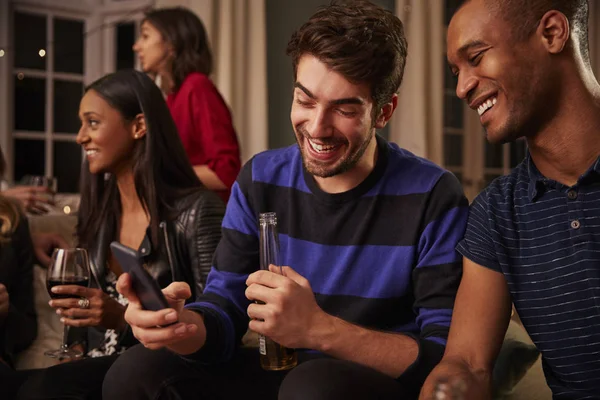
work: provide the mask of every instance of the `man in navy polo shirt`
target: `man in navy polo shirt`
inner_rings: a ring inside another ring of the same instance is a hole
[[[587,35],[588,4],[586,0],[467,0],[452,18],[448,31],[448,59],[454,73],[458,75],[457,94],[478,112],[490,142],[499,143],[525,138],[529,151],[525,160],[508,175],[495,180],[472,204],[466,236],[457,248],[465,257],[464,272],[457,298],[445,357],[429,376],[421,394],[422,399],[489,398],[491,371],[509,321],[512,301],[534,343],[541,352],[546,379],[555,399],[600,399],[600,88],[590,66]],[[463,392],[461,396],[452,395],[453,390]]]

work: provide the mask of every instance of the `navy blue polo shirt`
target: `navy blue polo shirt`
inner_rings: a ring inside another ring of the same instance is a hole
[[[600,399],[600,158],[573,186],[569,187],[543,177],[529,156],[508,175],[494,180],[471,204],[467,233],[456,249],[467,258],[483,266],[504,274],[517,311],[532,340],[541,352],[545,376],[555,399]]]

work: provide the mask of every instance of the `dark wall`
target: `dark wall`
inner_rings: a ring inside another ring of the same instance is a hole
[[[289,117],[292,99],[293,81],[293,73],[290,59],[286,56],[285,51],[288,41],[294,31],[312,15],[319,6],[329,4],[329,0],[266,0],[267,42],[267,75],[269,115],[269,148],[274,148],[286,146],[295,142],[293,131]],[[395,0],[373,0],[373,1],[393,11],[395,6]],[[387,128],[379,133],[386,137],[388,136]]]

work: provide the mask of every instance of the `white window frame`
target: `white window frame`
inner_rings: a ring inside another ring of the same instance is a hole
[[[12,0],[0,2],[0,48],[5,50],[4,56],[0,58],[0,82],[7,83],[0,86],[0,142],[6,161],[5,179],[12,182],[14,177],[14,138],[45,140],[45,174],[49,175],[53,173],[54,141],[75,141],[76,136],[68,133],[53,133],[53,97],[54,79],[82,82],[84,86],[89,84],[103,75],[114,71],[116,50],[114,23],[121,21],[136,21],[137,30],[145,10],[154,7],[156,0],[124,0],[120,1],[104,0]],[[9,48],[13,42],[12,18],[14,11],[47,16],[47,41],[51,42],[53,38],[53,22],[55,17],[82,20],[86,34],[84,42],[84,74],[53,73],[53,52],[47,52],[47,67],[45,71],[13,68],[13,56]],[[42,77],[46,79],[45,132],[14,131],[14,76],[20,72],[32,77]],[[136,59],[136,68],[139,63]]]
[[[56,141],[71,142],[75,142],[76,135],[72,133],[60,132],[54,132],[54,83],[56,79],[60,80],[80,83],[85,86],[85,78],[86,66],[84,62],[84,69],[82,74],[54,72],[54,51],[47,51],[46,56],[46,71],[32,69],[12,68],[12,72],[9,78],[12,81],[15,75],[22,73],[27,77],[45,79],[45,90],[46,94],[45,103],[45,132],[16,130],[12,129],[12,139],[24,139],[43,140],[45,144],[45,165],[44,172],[46,176],[54,176],[54,145]],[[41,10],[38,8],[16,4],[12,10],[13,13],[17,12],[46,17],[46,35],[48,44],[54,42],[54,22],[56,18],[70,19],[83,22],[83,29],[85,33],[88,30],[87,15],[73,12],[68,12],[56,10]],[[85,57],[85,43],[84,45],[84,59]]]

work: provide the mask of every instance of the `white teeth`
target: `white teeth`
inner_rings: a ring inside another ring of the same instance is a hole
[[[317,152],[322,153],[329,152],[335,149],[336,147],[337,146],[327,145],[323,145],[312,142],[314,141],[309,140],[308,141],[313,149],[314,150]]]
[[[483,115],[487,110],[494,106],[497,102],[497,98],[494,97],[493,99],[489,99],[481,104],[477,109],[479,116]]]
[[[98,151],[94,149],[95,150],[86,150],[86,155],[88,155],[88,156],[96,154]]]

